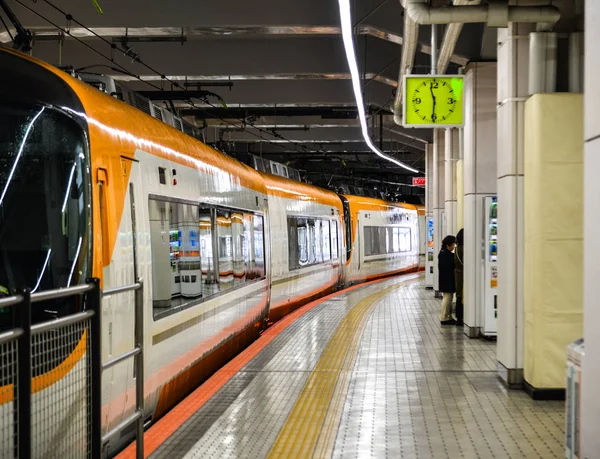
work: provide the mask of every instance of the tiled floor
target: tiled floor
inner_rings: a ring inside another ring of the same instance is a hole
[[[299,398],[330,341],[350,310],[364,298],[375,298],[364,327],[355,360],[333,370],[344,376],[337,379],[336,389],[347,395],[338,406],[331,402],[327,419],[338,418],[331,448],[327,456],[338,458],[550,458],[563,456],[564,417],[562,402],[534,402],[523,392],[506,390],[496,379],[495,343],[479,340],[470,340],[454,327],[440,327],[438,317],[441,304],[419,281],[394,290],[380,298],[375,295],[384,288],[398,284],[403,278],[396,278],[339,295],[313,308],[289,326],[250,361],[164,443],[154,452],[153,457],[193,457],[197,458],[224,457],[263,458],[271,452]],[[311,457],[314,449],[298,457]],[[324,403],[316,399],[308,403]]]

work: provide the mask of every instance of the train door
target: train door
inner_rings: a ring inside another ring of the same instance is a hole
[[[119,215],[110,206],[122,204],[122,211],[118,225],[117,232],[112,253],[108,253],[110,264],[104,268],[104,291],[133,284],[140,275],[139,270],[140,263],[138,259],[140,255],[138,234],[140,221],[139,211],[141,199],[139,163],[135,159],[120,156],[120,171],[111,175],[111,179],[104,184],[103,197],[104,201],[101,205],[109,215]],[[135,303],[133,290],[105,297],[102,305],[103,319],[104,363],[122,353],[124,349],[132,349],[134,345],[134,329]],[[128,392],[135,387],[136,378],[134,360],[129,359],[104,371],[102,376],[103,398],[103,406],[107,406],[103,421],[106,431],[111,430],[135,410],[135,398],[127,397]],[[111,448],[110,442],[105,448]]]

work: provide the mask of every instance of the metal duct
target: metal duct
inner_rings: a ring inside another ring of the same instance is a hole
[[[529,95],[544,93],[551,93],[556,91],[557,71],[557,48],[558,38],[556,33],[533,32],[529,34],[529,84],[528,89]]]
[[[450,62],[456,46],[457,41],[463,28],[463,23],[451,23],[446,29],[443,42],[439,54],[439,59],[437,63],[437,73],[444,75]],[[454,6],[475,5],[479,5],[481,0],[454,0]]]
[[[583,32],[576,32],[569,35],[569,92],[580,93],[584,91],[583,79],[584,45],[584,36]]]
[[[491,27],[507,27],[509,23],[537,23],[551,25],[555,24],[560,18],[559,10],[553,6],[510,6],[504,3],[492,3],[482,6],[465,5],[467,6],[432,7],[420,0],[407,0],[406,11],[413,21],[420,25],[429,24],[474,23],[485,22]]]
[[[538,30],[546,30],[551,28],[560,18],[559,10],[553,6],[512,6],[502,3],[490,3],[484,6],[472,4],[460,5],[464,0],[457,0],[452,7],[433,7],[428,5],[426,0],[405,0],[401,3],[405,9],[405,19],[404,42],[397,90],[393,108],[395,123],[402,125],[402,81],[405,74],[409,73],[413,63],[418,31],[418,25],[451,24],[447,31],[437,68],[438,73],[444,73],[446,69],[453,49],[464,23],[475,23],[482,22],[486,23],[491,27],[507,27],[509,22],[526,23],[538,23]]]
[[[405,14],[402,51],[397,88],[395,98],[393,105],[394,122],[399,125],[402,125],[402,95],[403,87],[402,83],[404,75],[411,73],[418,41],[418,25],[411,19],[410,15]],[[405,9],[406,7],[406,0],[404,2],[400,1]]]

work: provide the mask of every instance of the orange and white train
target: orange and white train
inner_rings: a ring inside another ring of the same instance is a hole
[[[422,268],[424,263],[424,212],[414,206],[345,195],[257,171],[150,116],[45,63],[10,50],[0,50],[0,76],[0,284],[12,292],[24,287],[37,291],[83,284],[90,277],[100,278],[103,290],[131,284],[143,278],[145,419],[156,420],[257,337],[266,326],[308,302],[349,285]],[[102,300],[102,357],[105,362],[133,347],[134,299],[132,291]],[[109,431],[135,410],[135,373],[132,359],[103,372],[103,431]],[[50,447],[56,457],[81,445],[69,433],[69,424],[81,411],[75,399],[44,407],[53,420],[50,429],[31,438]],[[70,374],[81,364],[74,352],[61,359],[62,371],[45,368],[44,390],[69,391]],[[62,299],[31,312],[38,323],[65,315],[81,307],[72,300]],[[131,440],[133,429],[103,446],[109,455]]]

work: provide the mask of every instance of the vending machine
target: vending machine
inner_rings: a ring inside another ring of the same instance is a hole
[[[484,320],[482,333],[486,336],[495,336],[497,332],[497,319],[498,315],[497,302],[498,269],[497,260],[497,248],[498,220],[497,197],[493,196],[487,196],[484,202],[484,246],[483,250],[484,288]]]
[[[433,289],[434,283],[434,265],[433,265],[435,257],[434,256],[434,223],[433,218],[427,216],[427,232],[426,236],[427,240],[426,251],[425,279],[426,289]]]

